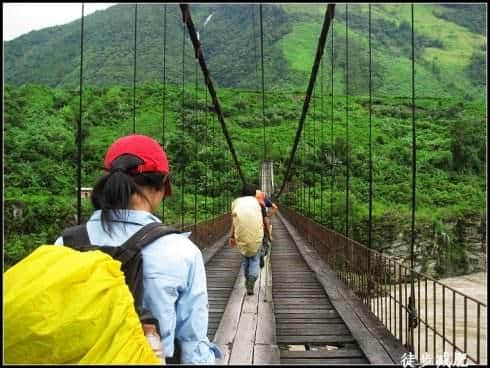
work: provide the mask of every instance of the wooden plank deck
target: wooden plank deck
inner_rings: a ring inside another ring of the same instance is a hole
[[[261,271],[254,287],[254,295],[246,296],[245,280],[243,267],[241,267],[229,299],[218,327],[213,342],[219,346],[224,356],[216,364],[231,365],[244,365],[279,364],[279,350],[277,346],[275,334],[276,330],[272,304],[272,283],[270,263],[270,257],[266,257],[266,266]]]
[[[203,251],[206,267],[209,303],[209,321],[208,338],[220,347],[224,356],[216,364],[234,365],[291,364],[400,364],[401,355],[406,351],[357,297],[354,293],[350,292],[308,244],[294,227],[280,215],[274,218],[274,237],[270,256],[266,258],[266,265],[261,271],[252,296],[246,296],[245,279],[241,262],[241,256],[236,248],[230,248],[226,243],[227,237],[220,239],[219,243]]]
[[[296,244],[299,253],[322,286],[328,296],[329,302],[343,321],[370,364],[400,364],[402,355],[407,351],[370,311],[367,306],[363,304],[355,294],[351,291],[337,278],[335,274],[316,252],[299,233],[280,213],[276,221],[278,225],[282,222],[292,242]],[[288,363],[305,364],[302,360],[294,359],[294,361],[288,359]],[[318,364],[328,364],[320,361],[325,359],[319,359]],[[352,362],[357,361],[356,357]]]
[[[226,245],[227,235],[219,240],[216,244],[211,247],[203,249],[202,253],[205,262],[208,291],[209,314],[208,321],[208,338],[212,341],[215,336],[217,330],[220,323],[223,319],[225,309],[232,293],[237,276],[240,269],[240,255],[237,250],[231,248]]]
[[[315,272],[310,269],[298,250],[286,227],[275,217],[273,223],[273,229],[274,239],[272,243],[272,271],[274,280],[273,291],[274,310],[276,318],[276,327],[277,339],[280,349],[280,364],[369,364],[368,360],[330,300],[316,276]]]

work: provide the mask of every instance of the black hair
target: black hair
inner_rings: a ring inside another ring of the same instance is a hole
[[[130,204],[131,196],[136,193],[149,202],[148,198],[144,194],[141,187],[151,187],[162,191],[168,176],[163,173],[157,172],[149,172],[139,173],[135,172],[135,168],[143,162],[140,158],[129,154],[124,154],[115,159],[112,163],[109,173],[101,177],[94,186],[91,196],[91,200],[93,205],[96,210],[101,210],[102,229],[110,235],[112,228],[112,210],[118,217],[122,211],[127,211]]]
[[[244,196],[255,196],[256,194],[257,186],[253,184],[245,184],[242,188],[241,195]]]

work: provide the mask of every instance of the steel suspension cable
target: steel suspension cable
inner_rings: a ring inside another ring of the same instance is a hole
[[[84,3],[82,3],[81,26],[80,51],[80,76],[79,117],[77,127],[77,224],[80,225],[81,221],[81,176],[82,154],[82,107],[83,85],[83,52],[84,30]]]
[[[262,94],[262,110],[263,132],[263,160],[265,163],[266,157],[266,137],[265,130],[266,132],[265,123],[265,94],[264,71],[264,60],[263,37],[263,23],[262,6],[262,2],[259,6],[260,26],[260,34],[261,56],[261,72]]]
[[[409,314],[410,340],[409,344],[410,344],[409,348],[413,353],[414,347],[414,329],[418,324],[415,308],[415,301],[414,278],[413,272],[414,268],[414,250],[416,233],[415,232],[416,198],[416,136],[415,113],[415,62],[414,39],[414,6],[412,2],[411,7],[411,29],[412,63],[411,67],[412,86],[412,214],[411,235],[410,264],[411,272],[410,270],[411,293],[408,304]]]
[[[189,35],[195,51],[195,54],[199,61],[206,85],[212,98],[219,121],[226,141],[243,184],[247,182],[246,181],[237,158],[224,118],[219,101],[215,92],[211,77],[206,65],[202,49],[196,33],[190,12],[189,5],[187,4],[180,4],[180,8],[182,13],[184,23],[186,24],[189,31]]]
[[[211,146],[212,156],[214,159],[215,155],[215,117],[213,113],[211,120]],[[212,212],[214,218],[216,214],[216,183],[217,179],[216,175],[212,175],[212,187],[213,191],[212,202]]]
[[[223,190],[220,190],[220,195],[219,199],[220,207],[220,213],[221,215],[224,211],[225,203],[224,205],[225,197],[224,192]],[[224,188],[223,187],[224,176],[222,175],[220,175],[219,180],[219,185],[220,189]],[[224,152],[222,152],[223,161],[226,162],[226,151]]]
[[[181,112],[182,134],[185,138],[185,120],[184,107],[185,85],[185,28],[183,25],[182,30],[182,81]],[[183,164],[181,170],[181,228],[185,227],[184,226],[185,208],[184,198],[185,178],[185,164]]]
[[[208,108],[208,95],[206,90],[204,91],[205,97],[205,104],[204,115],[206,131],[205,137],[205,141],[204,145],[205,149],[205,154],[209,153],[208,152],[209,136],[208,138],[209,133],[208,120],[207,112]],[[205,191],[204,201],[204,205],[206,216],[206,221],[208,218],[208,214],[209,214],[207,205],[208,189],[208,165],[205,165],[205,186],[204,193]]]
[[[372,55],[371,32],[371,3],[368,6],[368,29],[369,37],[368,35],[369,55],[369,208],[368,231],[368,248],[371,249],[372,247],[372,178]],[[368,254],[368,281],[367,294],[368,306],[371,311],[371,258]]]
[[[411,267],[413,270],[414,264],[414,254],[415,232],[415,222],[416,200],[416,137],[415,114],[415,67],[414,56],[415,58],[414,49],[414,23],[413,2],[411,5],[411,14],[412,30],[411,34],[412,50],[412,216],[411,239]]]
[[[333,195],[335,175],[335,160],[334,162],[335,156],[334,144],[333,135],[334,107],[334,21],[332,21],[332,26],[331,49],[331,132],[330,136],[331,142],[330,146],[331,154],[331,158],[330,156],[331,163],[330,167],[331,171],[331,184],[330,207],[330,226],[332,230],[334,230],[333,213]]]
[[[258,106],[258,96],[259,86],[258,65],[258,57],[257,46],[256,25],[256,21],[255,5],[252,6],[253,18],[253,22],[252,26],[253,30],[254,46],[255,66],[256,84],[256,102]]]
[[[325,121],[324,98],[324,59],[322,58],[320,67],[321,69],[321,81],[320,85],[321,101],[321,114],[322,118],[321,127],[321,141],[323,145],[324,141],[324,135]],[[324,224],[324,207],[323,209],[324,203],[324,192],[323,194],[324,186],[324,169],[322,166],[321,174],[320,191],[321,195],[320,200],[320,223]],[[319,162],[322,162],[321,158],[322,154],[321,150],[322,146],[320,144],[320,153]]]
[[[312,135],[313,136],[313,147],[311,147],[308,143],[308,147],[309,157],[310,159],[314,157],[315,145],[315,124],[316,104],[315,87],[313,90],[313,113],[312,115],[313,121],[311,126],[311,119],[310,122],[311,127],[310,130],[310,136]],[[310,183],[309,187],[308,188],[308,216],[312,218],[312,207],[311,203],[312,191],[312,185],[313,187],[313,192],[314,190],[314,171],[313,174],[313,183]],[[311,133],[313,129],[313,134],[312,134]],[[310,139],[311,141],[311,136]]]
[[[162,145],[165,150],[165,136],[166,114],[166,41],[167,19],[167,4],[164,4],[163,30],[163,84],[162,86],[163,90],[162,95]],[[165,199],[162,202],[162,222],[165,222]]]
[[[313,110],[313,152],[312,157],[315,157],[315,154],[317,150],[316,142],[317,126],[317,117],[316,113],[317,99],[316,88],[314,89]],[[315,204],[316,188],[316,184],[315,180],[316,176],[316,171],[313,171],[313,195],[312,193],[313,201],[312,208],[313,218],[315,218]]]
[[[303,170],[303,197],[304,213],[307,213],[308,208],[308,204],[307,200],[308,196],[307,197],[306,182],[306,170],[305,165],[306,167],[307,154],[307,150],[308,148],[306,142],[308,131],[306,124],[306,120],[305,123],[305,130],[303,140]]]
[[[303,172],[302,189],[302,209],[303,213],[305,213],[307,208],[306,201],[306,173],[305,169],[306,155],[306,144],[307,132],[305,127],[304,137],[301,141],[303,157],[302,163],[301,167]]]
[[[307,198],[306,193],[306,173],[305,169],[306,155],[306,142],[307,136],[306,121],[305,119],[304,134],[300,142],[301,144],[303,149],[302,154],[303,152],[302,166],[303,178],[302,182],[303,192],[302,191],[303,196],[302,201],[303,199],[303,213],[306,213],[307,208],[307,204],[306,199]]]
[[[198,72],[198,65],[196,61],[195,66],[195,105],[194,110],[195,108],[194,134],[198,133],[197,132],[198,122]],[[197,196],[198,178],[195,177],[194,180],[194,229],[197,223]],[[197,163],[198,157],[198,150],[197,139],[194,138],[195,159]]]
[[[346,23],[345,21],[346,29],[346,63],[345,67],[346,89],[346,143],[345,147],[346,163],[346,197],[345,230],[345,237],[348,238],[349,236],[349,122],[348,118],[349,118],[348,112],[349,108],[349,65],[348,42],[348,4],[346,3],[345,7],[346,15]]]
[[[368,248],[372,249],[372,183],[373,179],[372,172],[372,55],[371,32],[371,4],[369,4],[368,11],[368,20],[369,36],[368,40],[369,52],[369,209],[368,232]]]
[[[136,122],[135,124],[136,118],[136,68],[137,40],[137,10],[138,4],[135,4],[134,23],[134,53],[133,74],[133,135],[136,131]]]
[[[334,15],[335,4],[328,4],[321,33],[319,38],[315,60],[312,69],[304,103],[295,139],[288,163],[288,165],[281,188],[276,198],[279,198],[283,191],[291,175],[291,168],[301,136],[302,131],[311,96],[312,91],[315,83],[320,61],[323,54],[324,47],[326,38],[331,21],[333,19]]]

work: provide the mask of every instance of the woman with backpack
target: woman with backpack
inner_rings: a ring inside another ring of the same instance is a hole
[[[161,237],[145,246],[141,251],[143,262],[143,307],[149,310],[158,321],[161,339],[167,363],[194,364],[211,364],[222,355],[218,348],[207,339],[208,319],[208,301],[206,277],[203,258],[199,248],[185,235],[174,233]],[[159,206],[163,199],[171,194],[170,171],[166,154],[158,142],[147,136],[134,134],[117,139],[109,148],[105,156],[104,168],[107,172],[94,186],[91,198],[95,211],[88,220],[86,227],[90,244],[117,247],[121,245],[145,225],[161,221],[152,214]],[[62,236],[55,242],[59,245],[64,244]]]

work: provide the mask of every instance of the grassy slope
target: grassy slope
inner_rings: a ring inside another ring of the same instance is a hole
[[[421,97],[444,96],[458,96],[465,92],[478,95],[480,91],[473,86],[464,73],[474,49],[480,49],[485,42],[484,36],[471,32],[466,28],[432,15],[434,11],[442,11],[440,6],[429,4],[417,4],[414,8],[415,30],[416,34],[431,36],[441,40],[445,48],[425,48],[421,60],[416,60],[416,80],[417,96]],[[316,50],[316,46],[321,26],[320,22],[315,23],[311,22],[296,22],[292,32],[286,35],[279,43],[290,66],[294,70],[310,72]],[[385,70],[383,87],[375,93],[386,95],[407,95],[411,88],[411,60],[404,55],[396,56],[395,50],[385,50],[373,47],[373,58],[374,68],[378,65]],[[398,25],[403,21],[411,22],[409,6],[404,4],[390,4],[372,6],[372,21],[383,19],[394,22]],[[345,42],[345,10],[344,6],[338,6],[334,23],[334,31],[335,43]],[[323,14],[324,6],[320,5],[307,7],[296,5],[284,5],[288,12],[297,12],[315,15]],[[362,45],[366,45],[363,51],[367,53],[368,36],[367,32],[362,34],[351,29],[348,36],[352,39],[357,39]],[[342,90],[345,78],[343,71],[334,71],[334,78],[336,82],[335,90]],[[357,4],[350,7],[350,12],[357,12],[367,17],[368,5]],[[434,62],[441,70],[441,78],[436,78],[428,66],[422,63]],[[329,53],[325,55],[327,61],[331,58]],[[326,46],[329,47],[331,35]],[[345,52],[340,57],[345,58]]]

